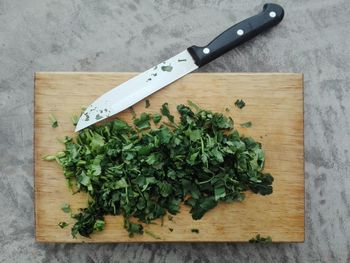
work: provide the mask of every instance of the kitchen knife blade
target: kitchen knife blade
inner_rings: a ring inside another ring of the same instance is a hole
[[[206,64],[234,48],[242,44],[262,32],[276,25],[283,19],[284,11],[282,7],[276,4],[265,4],[262,12],[256,15],[236,24],[225,31],[204,47],[192,46],[182,52],[163,62],[134,77],[109,91],[104,94],[94,101],[84,112],[81,116],[78,122],[75,130],[76,132],[122,111],[155,92],[189,73]]]

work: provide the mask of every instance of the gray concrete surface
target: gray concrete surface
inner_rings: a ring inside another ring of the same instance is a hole
[[[74,0],[70,1],[50,0],[0,0],[0,262],[221,262],[350,262],[350,75],[350,4],[349,0],[312,0],[276,1],[284,6],[286,13],[284,21],[276,28],[205,67],[201,71],[220,72],[248,71],[253,72],[305,72],[305,132],[306,240],[304,244],[274,244],[265,246],[248,244],[138,244],[74,245],[36,244],[34,240],[33,193],[33,79],[34,71],[139,71],[182,50],[191,44],[203,44],[230,25],[259,11],[264,3],[260,0],[171,1],[117,0]]]

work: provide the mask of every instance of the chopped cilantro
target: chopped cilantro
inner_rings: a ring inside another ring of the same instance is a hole
[[[250,121],[246,122],[239,125],[244,128],[248,128],[252,127],[252,123],[253,122]]]
[[[66,203],[64,203],[63,205],[62,203],[61,210],[65,213],[70,213],[71,211],[70,205]]]
[[[132,106],[130,107],[129,108],[132,115],[132,118],[135,119],[136,118],[136,114],[133,107]]]
[[[51,124],[52,128],[57,128],[58,126],[58,122],[56,118],[53,114],[50,114],[49,117]]]
[[[60,222],[59,221],[58,226],[63,229],[64,228],[68,226],[69,224],[65,222]]]
[[[159,236],[152,232],[148,230],[143,231],[146,233],[144,234],[146,234],[154,238],[155,239],[159,239],[157,240],[161,239]]]
[[[155,112],[152,116],[154,124],[158,124],[160,121],[162,117],[160,114],[156,113]]]
[[[243,100],[237,99],[235,103],[235,106],[239,108],[239,109],[243,109],[241,108],[245,107],[246,104]]]
[[[162,115],[167,117],[169,121],[173,123],[174,121],[174,116],[170,114],[169,107],[168,108],[168,103],[164,103],[161,108],[160,110],[162,114]]]
[[[249,243],[270,243],[272,242],[272,238],[270,236],[264,237],[260,236],[260,234],[257,234],[259,235],[255,235],[257,236],[249,240]]]
[[[145,101],[145,108],[149,108],[150,106],[150,102],[147,98]]]
[[[192,231],[190,232],[194,233],[199,234],[199,229],[194,228],[190,230]]]
[[[75,115],[72,117],[72,122],[74,126],[76,126],[79,120],[79,117]]]
[[[152,224],[155,220],[168,214],[169,221],[179,212],[182,204],[189,206],[192,218],[197,221],[221,202],[242,201],[246,191],[264,195],[272,194],[273,176],[263,172],[265,159],[261,144],[253,139],[242,135],[234,128],[232,119],[221,114],[202,109],[191,101],[186,106],[181,104],[176,107],[180,119],[175,123],[175,117],[170,113],[168,103],[164,103],[160,111],[171,123],[161,122],[161,115],[157,113],[153,114],[143,113],[138,118],[134,117],[133,125],[119,119],[100,125],[94,125],[83,130],[75,138],[67,137],[62,141],[65,150],[43,158],[47,161],[56,160],[62,167],[65,178],[76,191],[86,192],[90,198],[89,205],[71,216],[75,221],[71,231],[73,237],[79,235],[88,237],[95,232],[102,231],[105,226],[104,215],[119,215],[124,217],[124,227],[130,237],[145,233],[155,238],[159,237],[143,229],[144,224]],[[71,212],[70,205],[64,204],[61,209],[67,213]],[[150,124],[151,120],[158,125],[153,129]]]
[[[133,120],[134,125],[139,129],[141,130],[148,129],[151,127],[150,124],[150,115],[146,113],[142,113],[140,117],[141,118],[137,118]]]
[[[97,219],[95,222],[93,229],[96,231],[102,231],[104,228],[105,224],[106,223],[102,220]]]
[[[56,160],[56,156],[52,155],[47,155],[42,158],[42,159],[46,161],[52,161]]]

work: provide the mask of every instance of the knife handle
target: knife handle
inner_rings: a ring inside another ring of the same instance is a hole
[[[283,18],[284,14],[284,10],[280,5],[268,3],[263,6],[263,11],[256,15],[236,24],[225,31],[217,37],[206,46],[202,47],[194,46],[189,47],[188,50],[194,60],[196,65],[200,67],[208,63],[222,55],[232,49],[240,45],[254,37],[264,31],[280,23]]]

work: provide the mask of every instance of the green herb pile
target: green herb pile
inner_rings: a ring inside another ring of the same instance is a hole
[[[65,176],[72,188],[89,194],[89,205],[73,216],[76,221],[71,231],[74,237],[78,234],[88,237],[95,231],[104,230],[104,215],[122,215],[124,219],[124,226],[131,236],[143,233],[143,223],[147,224],[169,213],[173,215],[179,213],[181,203],[191,207],[190,212],[194,220],[201,219],[206,212],[214,208],[220,202],[242,201],[247,190],[263,195],[271,194],[273,178],[270,174],[263,173],[264,155],[260,144],[253,139],[242,136],[233,127],[233,120],[220,113],[214,113],[208,110],[201,109],[190,101],[189,106],[183,105],[176,106],[180,119],[177,123],[170,112],[167,103],[163,104],[159,114],[142,113],[138,118],[134,118],[133,126],[118,119],[100,126],[94,126],[83,130],[74,139],[66,137],[64,141],[65,150],[53,156],[47,156],[47,160],[56,159],[63,169]]]

